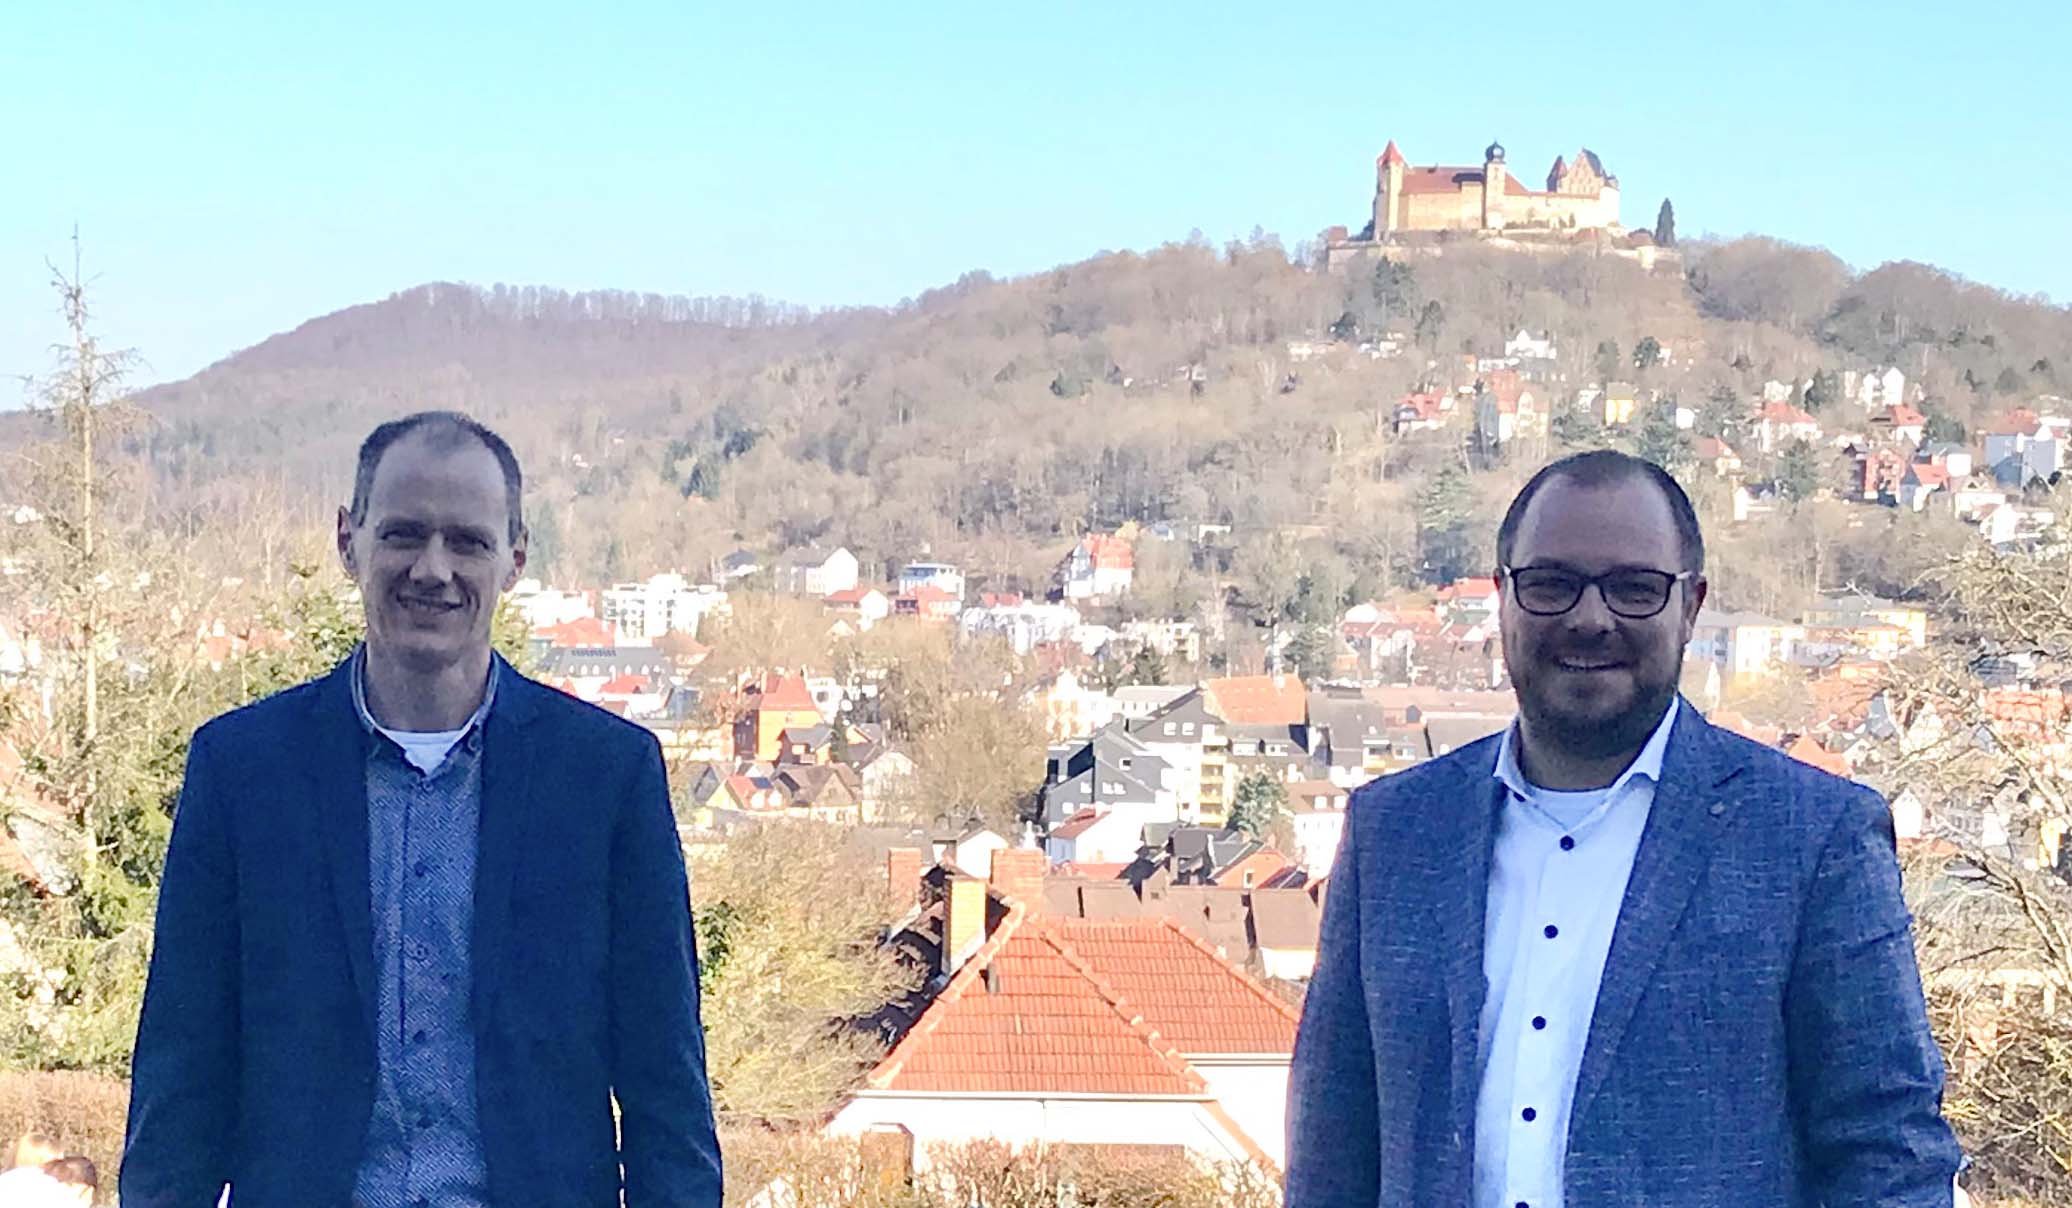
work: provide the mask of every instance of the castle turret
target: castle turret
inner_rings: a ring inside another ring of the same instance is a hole
[[[1505,152],[1500,143],[1493,141],[1485,152],[1483,201],[1481,227],[1485,230],[1500,230],[1505,226],[1503,202],[1507,189],[1507,171],[1504,158]]]
[[[1406,162],[1394,142],[1390,140],[1377,165],[1378,176],[1374,210],[1373,237],[1378,241],[1397,230],[1400,224],[1402,194]]]

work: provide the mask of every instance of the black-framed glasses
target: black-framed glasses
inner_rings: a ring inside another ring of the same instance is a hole
[[[1696,577],[1693,571],[1673,573],[1641,568],[1621,568],[1591,577],[1560,567],[1505,567],[1500,570],[1510,584],[1514,600],[1524,611],[1540,617],[1560,616],[1575,608],[1588,588],[1596,586],[1608,609],[1617,616],[1635,620],[1652,618],[1666,608],[1674,584]]]

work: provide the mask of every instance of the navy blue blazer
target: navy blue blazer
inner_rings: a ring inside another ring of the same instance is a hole
[[[1875,793],[1715,727],[1682,705],[1617,922],[1582,1059],[1567,1142],[1565,1177],[1568,1208],[1747,1208],[1950,1205],[1960,1149],[1939,1111],[1944,1067],[1927,1022],[1887,808]],[[1501,788],[1491,777],[1498,740],[1494,737],[1363,787],[1353,795],[1325,906],[1320,947],[1291,1070],[1286,1201],[1290,1208],[1464,1205],[1471,1203],[1487,877]]]
[[[130,1208],[211,1208],[228,1182],[238,1208],[348,1205],[374,1101],[376,1015],[365,776],[366,733],[352,705],[349,663],[325,677],[210,721],[193,738],[160,893],[156,939],[136,1048],[120,1197]],[[626,1205],[718,1206],[722,1174],[707,1080],[687,882],[658,746],[648,732],[501,667],[497,696],[486,723],[475,893],[471,1011],[482,1144],[494,1203],[611,1206]]]

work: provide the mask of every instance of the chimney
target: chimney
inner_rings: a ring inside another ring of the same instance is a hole
[[[954,874],[949,880],[945,908],[944,935],[941,953],[942,971],[945,975],[954,974],[985,940],[988,895],[985,883],[977,878]]]
[[[1048,856],[1039,849],[1023,847],[996,851],[992,858],[991,884],[998,893],[1023,907],[1025,917],[1034,917],[1042,914],[1045,878],[1049,868]]]
[[[923,851],[913,848],[892,848],[886,854],[886,874],[889,900],[895,913],[902,914],[915,903],[918,895],[925,863]]]

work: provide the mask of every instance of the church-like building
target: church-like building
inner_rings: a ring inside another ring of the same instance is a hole
[[[1377,181],[1369,224],[1356,236],[1348,237],[1343,227],[1326,232],[1331,263],[1370,257],[1393,245],[1422,243],[1451,232],[1535,243],[1567,243],[1579,237],[1631,256],[1642,233],[1629,234],[1620,226],[1620,185],[1595,152],[1582,148],[1573,159],[1558,157],[1547,175],[1545,190],[1533,189],[1509,171],[1503,146],[1493,142],[1485,151],[1482,165],[1411,165],[1391,139],[1377,161]]]

